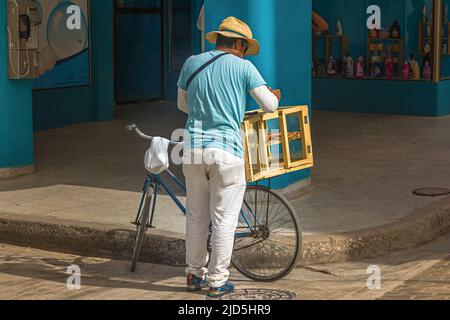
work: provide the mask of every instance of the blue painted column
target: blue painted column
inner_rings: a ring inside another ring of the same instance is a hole
[[[2,1],[0,5],[0,178],[7,178],[15,175],[27,173],[33,170],[34,155],[33,140],[32,97],[32,82],[29,80],[9,80],[7,76],[8,68],[8,42],[6,30],[6,1]]]
[[[216,30],[223,19],[229,16],[234,16],[249,24],[256,38],[260,41],[261,51],[259,55],[250,59],[257,67],[270,86],[281,89],[283,93],[282,106],[311,105],[311,85],[312,59],[311,55],[312,35],[312,0],[226,0],[205,0],[205,7],[206,17],[205,22],[206,32]],[[310,169],[275,178],[272,183],[273,188],[283,188],[310,177]]]
[[[93,118],[98,121],[111,121],[114,116],[114,55],[114,6],[113,1],[90,1],[91,17],[91,57],[93,93],[93,105],[96,106],[96,113]]]

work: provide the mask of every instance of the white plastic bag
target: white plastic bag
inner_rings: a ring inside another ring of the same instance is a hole
[[[169,169],[169,159],[168,150],[170,141],[166,139],[158,137],[153,137],[150,148],[147,151],[145,157],[145,168],[150,172],[154,174],[159,174]]]

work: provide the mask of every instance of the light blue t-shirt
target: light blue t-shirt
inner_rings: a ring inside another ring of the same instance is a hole
[[[187,88],[187,82],[191,75],[203,65],[214,57],[224,53],[221,51],[215,50],[190,57],[183,66],[177,86],[187,91],[189,114],[186,130],[187,130],[186,145],[187,149],[208,148],[217,148],[230,152],[242,159],[244,154],[241,132],[241,125],[245,115],[247,94],[254,89],[267,84],[254,65],[249,61],[230,54],[220,58],[200,73]]]

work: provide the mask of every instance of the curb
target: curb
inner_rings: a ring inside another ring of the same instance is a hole
[[[450,196],[439,201],[417,210],[411,215],[396,222],[378,227],[360,230],[355,232],[325,235],[309,236],[304,236],[303,253],[302,265],[354,261],[379,256],[394,251],[406,249],[419,246],[430,242],[440,237],[450,231]]]
[[[35,172],[35,166],[36,165],[32,164],[27,166],[22,167],[6,168],[1,168],[0,171],[0,180],[4,180],[22,176],[31,174]]]
[[[352,261],[374,257],[393,251],[415,247],[432,241],[450,231],[450,196],[417,211],[411,215],[394,223],[378,227],[346,233],[323,235],[305,236],[303,242],[303,257],[300,264],[306,265]],[[55,250],[76,254],[102,257],[123,260],[130,260],[134,244],[135,232],[111,225],[95,225],[70,221],[60,221],[40,219],[35,218],[26,220],[18,216],[4,214],[0,215],[0,242],[42,249]],[[185,256],[185,245],[183,235],[155,230],[150,230],[142,249],[141,261],[176,266],[184,266]]]
[[[0,220],[0,242],[16,245],[48,250],[53,250],[67,253],[108,258],[122,260],[130,260],[135,242],[135,231],[109,225],[80,224],[76,225],[74,221],[58,221],[57,223],[44,219],[23,220],[13,215],[1,215]],[[147,236],[142,250],[141,261],[176,266],[184,266],[185,260],[185,247],[183,235],[174,234],[152,230]]]

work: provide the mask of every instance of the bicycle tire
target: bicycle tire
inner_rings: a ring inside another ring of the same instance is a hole
[[[145,198],[145,202],[140,215],[140,219],[139,224],[137,227],[136,240],[131,261],[131,272],[135,272],[138,264],[142,249],[142,248],[149,226],[148,226],[152,201],[154,193],[154,187],[150,186],[146,194]]]
[[[261,194],[263,198],[267,197],[267,202],[274,201],[279,202],[286,212],[286,219],[290,221],[293,231],[292,246],[295,246],[289,258],[283,266],[274,272],[269,273],[257,272],[259,266],[254,266],[259,260],[261,264],[271,264],[271,267],[276,264],[281,264],[277,259],[276,254],[271,254],[267,252],[263,252],[258,256],[255,252],[255,247],[263,245],[265,240],[257,240],[249,245],[239,248],[236,242],[233,253],[232,264],[241,274],[250,279],[259,282],[274,282],[284,278],[294,269],[297,264],[302,251],[302,231],[299,219],[296,212],[289,202],[285,197],[274,191],[262,186],[249,186],[246,191],[246,196],[252,193]],[[292,250],[283,248],[280,244],[279,251],[286,250],[287,253]],[[243,210],[248,206],[253,206],[247,202],[243,204]],[[275,222],[266,221],[267,225],[270,226]],[[255,201],[254,206],[258,207],[258,201]],[[243,215],[242,212],[240,219],[242,224]],[[267,211],[269,211],[269,205],[267,205]],[[267,213],[267,221],[269,216]],[[269,233],[273,231],[269,230]]]

